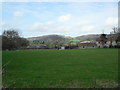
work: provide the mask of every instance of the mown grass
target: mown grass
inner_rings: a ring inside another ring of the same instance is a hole
[[[102,88],[100,87],[106,88],[111,87],[109,88],[117,87],[118,71],[118,49],[79,49],[77,50],[28,50],[8,51],[3,51],[3,65],[7,63],[9,63],[4,67],[3,76],[3,87],[26,88],[86,88],[93,87]]]

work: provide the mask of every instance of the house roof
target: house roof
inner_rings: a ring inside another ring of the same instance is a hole
[[[81,41],[83,42],[79,42],[82,43],[91,43],[91,41]]]
[[[78,43],[78,45],[96,45],[96,43]]]

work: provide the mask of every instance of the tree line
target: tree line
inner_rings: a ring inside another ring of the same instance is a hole
[[[10,30],[4,30],[2,34],[2,50],[15,50],[19,49],[23,47],[25,47],[29,45],[29,41],[26,39],[20,36],[19,32],[18,31],[13,29],[8,29]]]

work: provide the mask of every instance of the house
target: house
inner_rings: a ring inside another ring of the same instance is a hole
[[[78,44],[78,48],[97,48],[97,44],[94,42],[78,42],[80,43],[76,43]]]
[[[63,46],[58,49],[60,50],[65,50],[65,47]]]

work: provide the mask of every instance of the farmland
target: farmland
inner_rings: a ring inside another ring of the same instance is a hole
[[[3,72],[3,86],[5,87],[24,88],[77,88],[102,87],[106,88],[111,87],[109,88],[117,87],[118,71],[118,49],[77,49],[75,50],[27,50],[7,51],[3,51],[2,54]]]

